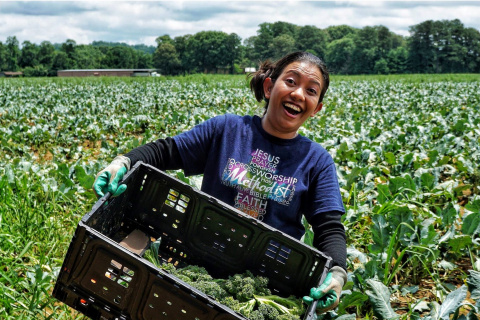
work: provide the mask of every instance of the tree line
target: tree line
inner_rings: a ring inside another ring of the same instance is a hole
[[[312,52],[323,59],[333,74],[387,74],[410,73],[480,73],[480,33],[477,29],[465,27],[459,19],[453,20],[425,21],[409,28],[409,36],[402,36],[394,33],[384,26],[369,26],[358,28],[342,25],[321,29],[311,25],[301,26],[285,22],[265,23],[260,24],[256,35],[243,40],[235,33],[228,34],[220,31],[204,31],[172,38],[168,35],[159,36],[156,40],[157,46],[136,45],[132,46],[122,43],[111,43],[97,40],[88,45],[78,44],[71,38],[60,44],[53,44],[45,40],[39,45],[26,40],[20,45],[15,35],[8,37],[4,43],[0,42],[0,71],[23,71],[25,76],[55,76],[57,70],[74,69],[143,69],[154,68],[166,75],[173,75],[193,73],[242,73],[245,67],[256,67],[260,61],[268,59],[274,60],[289,52],[300,50]]]

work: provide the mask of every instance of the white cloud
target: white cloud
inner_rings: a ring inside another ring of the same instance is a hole
[[[344,24],[359,28],[367,26],[384,25],[394,33],[408,36],[409,27],[427,20],[460,19],[465,26],[480,29],[480,2],[455,1],[272,1],[98,1],[7,1],[0,1],[0,41],[4,42],[10,36],[16,36],[20,43],[26,40],[36,43],[46,40],[56,44],[72,38],[79,44],[87,44],[97,40],[126,42],[130,44],[141,43],[154,46],[156,37],[167,34],[172,37],[195,33],[205,30],[214,30],[238,34],[243,40],[256,34],[259,24],[266,22],[284,21],[300,26],[313,25],[323,29],[329,26]]]

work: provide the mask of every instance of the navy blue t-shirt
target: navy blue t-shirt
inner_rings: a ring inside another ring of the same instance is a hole
[[[302,214],[310,221],[312,219],[321,220],[321,213],[335,211],[344,213],[344,209],[337,179],[335,165],[330,155],[323,147],[307,138],[299,135],[292,139],[280,139],[269,134],[261,127],[261,119],[257,116],[240,116],[228,114],[210,119],[173,138],[178,148],[183,164],[183,169],[186,175],[203,174],[202,191],[253,216],[275,228],[298,239],[305,233],[301,220]]]

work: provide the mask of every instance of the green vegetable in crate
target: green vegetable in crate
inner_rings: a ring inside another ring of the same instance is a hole
[[[240,313],[251,320],[300,320],[305,311],[302,300],[293,296],[285,298],[273,295],[268,287],[268,278],[254,275],[249,271],[242,274],[236,274],[225,279],[215,279],[209,275],[205,268],[192,265],[177,269],[173,264],[169,263],[160,264],[158,257],[159,240],[151,244],[150,249],[145,252],[144,258],[183,281],[195,288],[212,297],[224,305]]]

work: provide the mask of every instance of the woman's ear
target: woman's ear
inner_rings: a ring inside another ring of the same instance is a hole
[[[269,77],[267,77],[264,81],[263,83],[264,95],[266,99],[270,99],[271,92],[273,87],[273,82],[271,78]]]
[[[320,102],[312,113],[311,116],[312,117],[314,117],[316,114],[317,113],[322,109],[323,105],[324,104]]]

